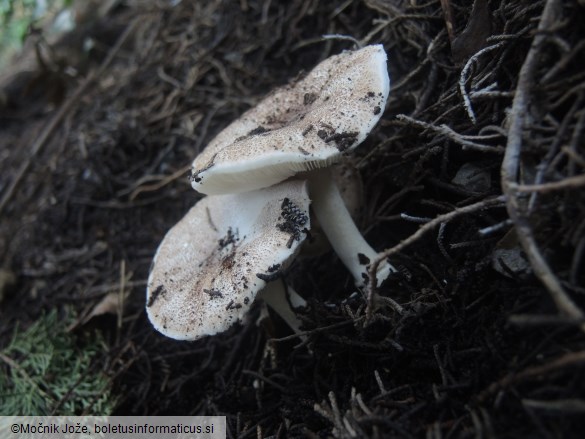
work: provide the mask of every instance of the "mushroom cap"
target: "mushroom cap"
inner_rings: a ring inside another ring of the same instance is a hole
[[[363,141],[381,117],[390,88],[386,53],[381,45],[372,45],[356,51],[348,51],[328,58],[319,64],[303,78],[272,92],[255,107],[249,110],[217,135],[193,162],[191,179],[193,188],[202,193],[215,194],[243,192],[273,185],[299,172],[328,166],[338,161],[342,154],[353,149]]]
[[[156,253],[148,280],[146,309],[150,321],[157,330],[169,337],[184,340],[192,340],[224,331],[243,318],[260,290],[291,262],[305,236],[304,227],[309,228],[309,199],[305,181],[291,180],[269,188],[238,195],[230,194],[204,197],[166,234]]]

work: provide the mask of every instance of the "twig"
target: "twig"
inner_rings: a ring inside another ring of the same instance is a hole
[[[443,386],[447,386],[448,384],[448,380],[447,375],[440,357],[439,348],[438,344],[434,344],[433,347],[433,353],[436,361],[439,368],[440,373]]]
[[[133,191],[129,197],[131,201],[135,199],[140,193],[145,192],[156,191],[169,184],[179,178],[183,176],[191,167],[191,163],[179,169],[173,173],[160,179],[157,183],[152,183],[154,184],[140,186]]]
[[[464,106],[469,117],[471,121],[475,126],[476,122],[476,117],[472,107],[471,101],[466,89],[465,84],[468,78],[468,74],[470,70],[473,63],[477,61],[479,57],[488,52],[496,49],[504,45],[503,41],[498,43],[487,47],[480,50],[472,56],[468,60],[462,70],[459,81],[459,88],[464,102]]]
[[[325,40],[332,40],[351,41],[358,49],[363,47],[361,43],[358,40],[353,37],[349,35],[333,34],[324,34],[326,35],[322,35],[322,39]]]
[[[549,401],[545,400],[522,399],[522,405],[530,409],[543,410],[543,411],[573,414],[585,413],[585,401],[581,399],[572,398],[570,399],[561,399]]]
[[[417,217],[409,215],[405,213],[400,213],[400,218],[405,220],[408,221],[416,223],[423,224],[427,223],[432,220],[431,218],[423,217]]]
[[[522,327],[531,326],[551,325],[568,326],[580,326],[584,324],[585,320],[581,319],[576,319],[556,314],[557,315],[518,314],[514,314],[509,316],[508,321],[511,325],[522,326]]]
[[[441,223],[439,226],[439,231],[437,237],[437,244],[440,251],[449,264],[453,265],[455,263],[454,262],[448,253],[444,245],[443,241],[446,227],[446,223]]]
[[[395,117],[399,120],[404,121],[410,124],[439,133],[459,144],[463,147],[464,150],[474,150],[482,152],[503,153],[504,149],[501,147],[495,147],[474,142],[469,140],[470,136],[463,136],[444,124],[438,126],[422,121],[415,119],[403,114],[400,114]]]
[[[381,395],[382,394],[386,393],[386,389],[385,388],[382,380],[379,374],[378,370],[374,370],[374,375],[377,383],[380,390]]]
[[[479,230],[478,232],[480,235],[485,237],[489,235],[499,231],[512,225],[513,224],[511,220],[508,219],[506,220],[491,226],[489,226]]]
[[[527,218],[520,210],[520,202],[515,185],[518,178],[520,153],[522,148],[523,132],[526,121],[526,117],[529,113],[528,109],[531,90],[535,80],[536,67],[541,57],[540,50],[545,42],[549,30],[558,23],[558,11],[562,4],[557,0],[547,0],[538,27],[538,31],[532,42],[531,46],[519,73],[518,83],[510,114],[507,146],[501,169],[501,179],[503,192],[506,196],[506,204],[508,213],[514,224],[519,241],[527,255],[535,274],[546,287],[559,310],[569,316],[580,319],[584,317],[583,313],[566,293],[559,280],[550,268],[539,249]]]
[[[479,394],[478,399],[481,402],[485,401],[487,398],[501,390],[506,388],[515,383],[526,380],[530,378],[548,374],[553,371],[564,368],[585,363],[585,351],[581,351],[577,352],[572,352],[543,365],[535,366],[525,369],[521,372],[508,374],[498,381],[493,383]]]
[[[567,146],[563,146],[560,150],[564,153],[569,157],[574,164],[578,165],[583,168],[585,168],[585,159],[581,156],[573,149]],[[585,123],[585,111],[579,119],[580,125],[580,129]],[[571,142],[575,148],[578,143],[579,135],[575,134],[573,137],[575,140]],[[570,167],[574,169],[574,165]],[[582,130],[578,130],[579,133]]]
[[[375,293],[375,286],[377,283],[376,274],[379,264],[387,258],[397,253],[418,240],[424,235],[443,223],[446,223],[460,216],[488,208],[496,207],[505,205],[505,196],[499,196],[494,198],[486,199],[470,205],[454,209],[453,211],[438,216],[420,227],[416,232],[393,247],[385,250],[378,254],[375,260],[368,266],[368,274],[370,281],[367,286],[367,295],[368,307],[366,311],[366,322],[370,321],[372,316]]]
[[[505,196],[499,196],[492,198],[483,200],[479,202],[466,206],[454,209],[454,210],[436,217],[427,223],[421,226],[416,232],[393,247],[385,250],[379,254],[370,266],[369,270],[369,274],[375,274],[378,264],[388,257],[399,252],[419,239],[425,234],[433,229],[442,223],[448,222],[460,216],[488,208],[501,206],[505,204]]]
[[[8,202],[9,202],[30,166],[32,161],[42,149],[50,137],[66,115],[73,109],[87,89],[92,84],[96,78],[100,77],[105,70],[110,64],[125,42],[131,34],[139,20],[137,17],[127,27],[110,51],[107,57],[96,71],[89,74],[81,84],[77,88],[71,97],[64,103],[42,131],[40,135],[33,144],[31,148],[30,154],[17,171],[10,185],[5,192],[0,202],[0,215]]]
[[[324,417],[332,423],[339,434],[341,436],[345,429],[346,430],[341,413],[338,406],[334,392],[330,391],[328,395],[330,403],[328,406],[325,400],[322,404],[316,403],[314,405],[314,411]]]
[[[560,181],[539,184],[525,185],[513,183],[510,183],[510,189],[520,192],[537,192],[544,193],[566,189],[578,189],[585,185],[585,174],[575,176],[566,178]]]
[[[345,326],[354,325],[365,318],[363,316],[355,318],[354,320],[349,320],[330,325],[323,327],[319,327],[312,330],[305,331],[296,333],[291,335],[279,338],[271,338],[270,341],[273,342],[282,342],[290,340],[297,338],[300,338],[314,334]]]
[[[83,299],[89,299],[100,296],[113,290],[120,287],[120,283],[118,282],[114,283],[97,285],[88,288],[82,294]],[[141,280],[131,281],[125,281],[126,290],[127,289],[146,286],[147,282],[146,278]]]

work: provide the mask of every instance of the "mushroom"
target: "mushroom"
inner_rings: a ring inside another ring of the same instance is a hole
[[[381,45],[374,45],[352,52],[345,52],[324,60],[303,78],[274,91],[217,135],[193,162],[191,179],[193,188],[202,193],[213,194],[245,192],[272,185],[297,174],[307,179],[314,212],[335,251],[353,275],[357,285],[362,286],[367,282],[367,265],[377,254],[362,237],[346,209],[327,169],[363,141],[380,118],[386,102],[390,87],[386,63],[386,53]],[[394,268],[387,262],[379,265],[378,280],[384,280]]]
[[[306,181],[292,180],[268,188],[236,195],[230,194],[204,197],[167,233],[156,252],[147,285],[147,314],[154,327],[163,334],[175,339],[192,340],[224,331],[244,317],[258,294],[267,284],[272,286],[262,293],[265,301],[297,329],[290,311],[282,307],[287,306],[285,294],[277,286],[271,284],[293,259],[306,235],[305,230],[310,227],[309,202]],[[293,303],[304,303],[301,297],[293,297]]]

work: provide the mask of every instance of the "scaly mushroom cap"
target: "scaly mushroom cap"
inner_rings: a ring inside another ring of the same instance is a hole
[[[353,149],[363,141],[380,118],[385,106],[390,87],[386,63],[387,57],[382,45],[374,45],[352,52],[344,52],[324,60],[302,79],[276,90],[217,135],[193,162],[191,179],[193,188],[202,193],[213,194],[243,192],[273,185],[299,172],[328,166],[338,160],[343,152]]]
[[[163,334],[176,339],[192,340],[224,331],[243,317],[249,309],[258,292],[290,262],[306,236],[304,229],[309,229],[309,200],[305,181],[294,180],[268,188],[239,195],[220,195],[203,198],[167,233],[156,253],[147,286],[147,314],[154,327]]]

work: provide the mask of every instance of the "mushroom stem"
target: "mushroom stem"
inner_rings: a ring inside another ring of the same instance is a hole
[[[365,286],[368,281],[367,270],[369,263],[377,257],[377,253],[364,239],[350,215],[328,168],[323,168],[307,173],[309,184],[309,191],[312,202],[311,206],[327,238],[338,256],[354,277],[356,286],[361,287]],[[379,266],[377,273],[377,283],[379,284],[387,278],[389,274],[396,270],[388,262],[384,261]]]
[[[258,296],[262,300],[280,316],[295,333],[301,333],[300,327],[302,323],[295,314],[292,307],[302,307],[306,306],[306,302],[291,286],[285,287],[283,281],[280,279],[275,281],[267,283]],[[287,300],[287,294],[288,292],[289,300]]]

